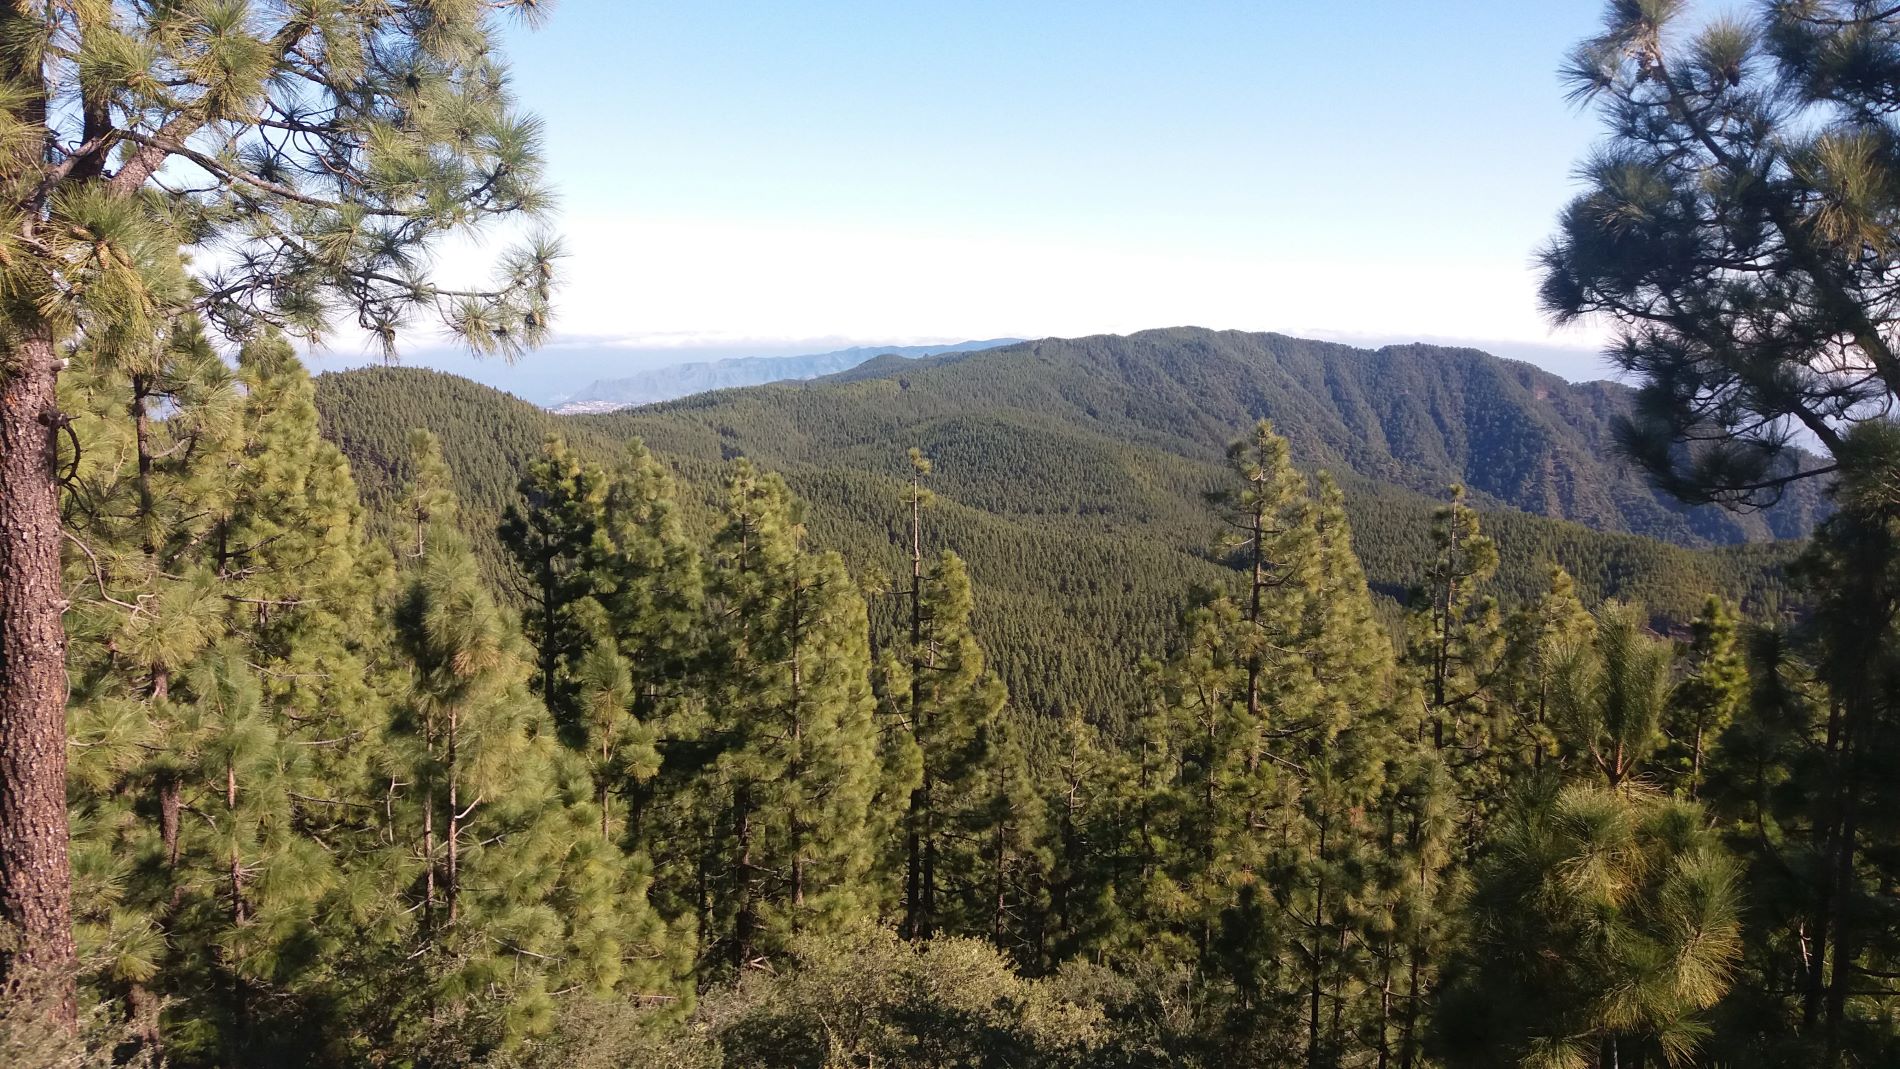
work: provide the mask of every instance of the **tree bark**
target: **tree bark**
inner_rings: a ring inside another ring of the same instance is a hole
[[[1312,933],[1310,937],[1312,950],[1310,979],[1307,1060],[1310,1067],[1322,1065],[1320,1036],[1321,1030],[1320,1022],[1324,964],[1322,954],[1325,935],[1325,899],[1326,887],[1323,868],[1326,854],[1328,823],[1322,819],[1320,824],[1317,861],[1321,868],[1315,879],[1315,897]]]
[[[1854,736],[1850,734],[1844,742],[1844,766],[1840,794],[1842,810],[1840,836],[1832,862],[1835,911],[1834,951],[1825,1002],[1824,1047],[1822,1065],[1830,1069],[1843,1064],[1844,1055],[1842,1034],[1846,1016],[1846,1003],[1860,949],[1858,918],[1854,915],[1855,879],[1859,810],[1859,784]]]
[[[46,973],[60,1016],[70,1022],[76,1013],[72,975],[76,951],[71,928],[69,837],[66,791],[66,686],[56,440],[60,420],[55,395],[57,364],[51,326],[36,322],[17,337],[0,370],[0,925],[11,929],[12,946],[0,948],[0,983],[30,971]]]
[[[460,804],[458,788],[459,771],[458,764],[459,711],[451,708],[448,715],[448,732],[446,750],[446,781],[447,803],[445,895],[448,922],[452,928],[459,918],[459,844],[463,814],[457,810]]]

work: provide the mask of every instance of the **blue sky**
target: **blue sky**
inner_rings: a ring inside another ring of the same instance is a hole
[[[1571,170],[1597,134],[1594,119],[1566,104],[1555,71],[1567,49],[1596,26],[1600,8],[1587,0],[1314,4],[1196,0],[1145,3],[963,0],[957,3],[561,0],[543,29],[508,34],[519,98],[545,119],[550,170],[571,255],[558,311],[561,342],[518,369],[474,365],[417,340],[411,357],[540,396],[627,368],[712,356],[986,337],[1072,335],[1184,324],[1287,332],[1361,342],[1418,339],[1468,342],[1539,361],[1575,378],[1598,373],[1590,331],[1553,334],[1535,310],[1531,257],[1572,188]]]

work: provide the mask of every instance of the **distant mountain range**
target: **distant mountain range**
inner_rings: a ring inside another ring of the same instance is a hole
[[[906,346],[861,346],[823,353],[780,357],[740,357],[667,366],[625,377],[598,380],[552,409],[559,414],[589,414],[670,400],[708,391],[786,381],[808,380],[849,370],[874,358],[887,355],[911,359],[940,355],[974,352],[1020,343],[1020,339],[996,339],[944,345]]]

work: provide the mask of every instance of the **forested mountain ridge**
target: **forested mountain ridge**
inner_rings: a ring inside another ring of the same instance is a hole
[[[1300,462],[1433,494],[1452,481],[1466,483],[1478,502],[1691,545],[1806,536],[1817,517],[1818,487],[1799,483],[1777,508],[1743,515],[1712,507],[1686,508],[1653,488],[1615,453],[1611,422],[1633,404],[1634,391],[1613,382],[1571,383],[1531,365],[1471,349],[1412,344],[1369,350],[1272,334],[1177,328],[1131,334],[1052,339],[917,362],[875,361],[812,385],[815,389],[885,377],[903,380],[893,412],[927,420],[958,411],[1001,410],[1090,427],[1108,436],[1196,458],[1212,456],[1255,418],[1272,418]],[[739,401],[704,397],[688,403],[722,407]]]
[[[976,625],[1019,705],[1047,712],[1125,710],[1138,700],[1134,666],[1142,652],[1163,645],[1184,588],[1220,585],[1225,571],[1206,551],[1220,524],[1204,497],[1224,479],[1221,449],[1253,416],[1223,419],[1267,397],[1267,414],[1285,426],[1301,464],[1340,471],[1359,552],[1373,586],[1393,603],[1423,578],[1433,508],[1476,441],[1501,434],[1483,412],[1543,419],[1531,436],[1558,473],[1579,434],[1528,402],[1476,412],[1478,432],[1458,424],[1455,443],[1432,447],[1415,420],[1435,410],[1446,420],[1478,409],[1469,396],[1552,394],[1539,405],[1578,404],[1555,377],[1474,353],[1430,349],[1411,361],[1411,377],[1431,377],[1439,360],[1465,368],[1461,378],[1429,404],[1405,404],[1398,390],[1375,398],[1365,384],[1388,374],[1403,385],[1406,368],[1344,367],[1358,360],[1406,365],[1405,357],[1266,336],[1166,330],[1119,339],[1036,342],[968,356],[876,361],[832,379],[732,390],[609,415],[560,417],[463,379],[409,368],[369,369],[320,377],[317,394],[326,433],[345,450],[371,508],[386,509],[407,477],[405,434],[418,420],[440,437],[477,545],[500,575],[492,528],[547,434],[562,434],[582,455],[610,462],[626,439],[640,437],[680,475],[688,525],[709,530],[730,461],[742,455],[784,476],[811,507],[808,522],[817,540],[841,550],[862,585],[887,589],[904,567],[897,511],[908,447],[934,459],[935,538],[967,559],[978,594]],[[1495,587],[1509,604],[1538,595],[1553,561],[1573,572],[1587,598],[1627,596],[1674,620],[1687,619],[1710,589],[1752,601],[1777,584],[1786,547],[1761,545],[1692,549],[1506,509],[1490,494],[1485,522],[1505,555]],[[1305,391],[1309,372],[1325,391],[1364,399],[1344,409],[1375,443],[1361,448]],[[1357,473],[1348,461],[1411,479],[1399,485]],[[1585,397],[1615,398],[1613,388],[1575,387]],[[1382,404],[1395,412],[1390,433],[1376,416]],[[1568,482],[1602,489],[1595,475]],[[1635,483],[1632,500],[1656,500]]]

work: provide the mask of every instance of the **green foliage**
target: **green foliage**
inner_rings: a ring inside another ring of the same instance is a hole
[[[606,1009],[611,1045],[551,1046],[540,1056],[513,1063],[528,1069],[557,1065],[733,1067],[811,1067],[893,1065],[932,1067],[1080,1066],[1166,1064],[1137,1060],[1123,1033],[1141,1034],[1109,1019],[1109,996],[1122,994],[1112,985],[1100,993],[1084,982],[1023,980],[995,950],[978,941],[952,937],[911,944],[884,932],[861,930],[827,941],[802,939],[794,943],[785,973],[749,975],[739,986],[702,999],[691,1026],[672,1035],[640,1031],[637,1015],[626,1009]],[[598,1020],[601,1009],[581,1006],[579,1013]]]
[[[1630,605],[1612,604],[1597,615],[1594,640],[1562,651],[1555,669],[1552,721],[1561,758],[1579,771],[1587,769],[1613,787],[1648,770],[1649,760],[1663,740],[1662,728],[1670,693],[1673,650],[1666,643],[1647,634],[1640,610]]]
[[[1843,461],[1851,427],[1884,416],[1900,381],[1891,335],[1893,312],[1884,292],[1895,246],[1892,202],[1896,165],[1888,117],[1899,49],[1891,12],[1849,0],[1765,4],[1749,17],[1717,19],[1689,30],[1686,3],[1610,3],[1601,33],[1579,45],[1564,73],[1577,100],[1599,102],[1610,136],[1581,169],[1587,188],[1564,210],[1557,235],[1544,252],[1543,304],[1560,322],[1601,315],[1617,328],[1609,355],[1640,384],[1637,403],[1617,427],[1620,445],[1666,489],[1686,502],[1774,503]],[[1835,463],[1824,463],[1804,451],[1817,446]]]
[[[310,381],[281,339],[264,338],[244,348],[234,377],[208,364],[194,324],[186,322],[127,394],[115,375],[77,377],[74,389],[91,411],[80,440],[101,445],[69,503],[80,604],[75,615],[73,736],[81,754],[73,766],[77,914],[86,946],[114,949],[99,981],[122,998],[149,1045],[161,1029],[158,1006],[177,1023],[166,1049],[177,1059],[271,1049],[266,1014],[312,1008],[331,982],[320,956],[351,924],[352,861],[370,848],[365,821],[352,806],[375,749],[367,742],[385,715],[375,669],[383,636],[373,622],[388,564],[364,540],[360,508],[342,455],[318,437]],[[156,397],[171,406],[162,416],[147,407]]]
[[[605,511],[608,488],[605,472],[575,455],[560,438],[549,436],[540,457],[523,474],[518,489],[521,502],[509,505],[500,522],[499,537],[521,573],[519,588],[526,603],[522,621],[537,651],[535,684],[544,704],[563,724],[574,728],[579,719],[580,666],[594,637],[584,623],[596,578],[593,566],[606,552]]]
[[[583,757],[558,743],[548,714],[529,689],[528,650],[496,605],[453,521],[453,501],[441,484],[423,481],[409,497],[439,502],[422,554],[407,566],[406,584],[394,608],[395,640],[408,668],[408,687],[394,729],[387,810],[396,826],[390,830],[422,870],[410,875],[405,912],[412,920],[405,959],[424,974],[397,1015],[422,1020],[454,1019],[465,1043],[477,1050],[545,1029],[552,990],[579,988],[604,994],[618,987],[663,994],[672,980],[671,935],[645,902],[646,872],[640,855],[627,855],[602,831],[608,822]],[[426,481],[443,471],[432,440],[421,434],[416,467]]]
[[[1501,550],[1462,499],[1414,518],[1420,587],[1403,657],[1364,567],[1347,488],[1295,466],[1292,447],[1263,423],[1231,453],[1224,536],[1176,579],[1179,632],[1148,647],[1146,704],[1017,716],[988,653],[989,586],[981,565],[946,547],[978,512],[922,486],[947,472],[913,454],[910,483],[871,475],[853,493],[884,492],[876,526],[814,523],[789,482],[739,458],[704,466],[591,434],[547,442],[543,424],[524,422],[522,504],[501,524],[525,568],[491,571],[473,549],[505,516],[460,505],[456,470],[428,434],[405,435],[407,486],[378,492],[387,554],[371,546],[348,472],[317,442],[296,369],[264,346],[246,355],[229,419],[169,405],[146,445],[189,433],[234,466],[214,478],[150,461],[168,496],[140,506],[134,408],[106,393],[94,405],[131,451],[94,456],[100,547],[74,574],[95,589],[212,599],[148,564],[139,508],[195,510],[194,492],[226,505],[240,560],[220,582],[265,584],[215,631],[169,627],[98,662],[84,757],[89,945],[117,949],[92,989],[134,1022],[141,1007],[174,1000],[152,1035],[185,1065],[254,1050],[305,1062],[739,1064],[1353,1065],[1462,1063],[1740,1049],[1811,931],[1856,941],[1853,962],[1884,962],[1880,853],[1856,851],[1852,884],[1820,901],[1779,865],[1838,864],[1845,815],[1830,784],[1858,764],[1827,730],[1828,697],[1849,694],[1846,656],[1879,665],[1879,650],[1823,612],[1775,666],[1737,675],[1731,626],[1712,613],[1681,649],[1648,634],[1651,617],[1614,602],[1592,617],[1564,571],[1544,565],[1547,590],[1502,622]],[[163,834],[113,839],[163,800],[166,778],[237,784],[209,838],[180,847],[209,893],[172,916],[165,882],[114,873],[162,871]],[[1719,828],[1641,784],[1676,768],[1689,702],[1716,680],[1753,696],[1707,751],[1707,797]],[[1871,483],[1829,525],[1805,568],[1820,589],[1837,589],[1887,539],[1889,500]],[[193,702],[164,732],[195,764],[140,747],[156,666],[189,639],[190,663],[166,675],[172,701]],[[912,564],[910,590],[876,567],[856,581],[812,529],[864,538],[868,560]],[[1874,1050],[1873,1000],[1846,996],[1841,1035]],[[117,594],[85,610],[103,628],[155,611]],[[1032,653],[1065,637],[1057,609],[1005,620],[1036,632]],[[307,709],[322,709],[346,743],[299,746]],[[519,621],[493,593],[497,573],[529,584]],[[722,519],[711,522],[699,479],[728,476]],[[1786,1025],[1764,1038],[1786,1051],[1812,1050]],[[1884,837],[1883,816],[1863,812],[1852,834]],[[1059,575],[1087,579],[1099,566],[1072,557]],[[1816,989],[1822,1016],[1837,974],[1827,965]],[[337,678],[311,658],[354,666]]]
[[[1477,873],[1460,953],[1454,958],[1437,1040],[1449,1065],[1592,1069],[1634,1063],[1687,1064],[1709,1034],[1706,1012],[1726,993],[1741,946],[1736,867],[1704,826],[1696,807],[1645,791],[1580,783],[1531,796],[1507,821]]]
[[[1678,790],[1693,800],[1699,794],[1710,745],[1725,731],[1744,700],[1750,679],[1740,643],[1740,624],[1733,609],[1720,598],[1712,596],[1694,622],[1685,653],[1687,675],[1676,686],[1664,724],[1669,741],[1665,758],[1669,772],[1678,777]]]
[[[1594,642],[1596,623],[1577,597],[1574,580],[1562,568],[1551,568],[1548,592],[1513,615],[1508,623],[1504,661],[1498,685],[1514,713],[1511,746],[1517,750],[1517,763],[1534,771],[1542,769],[1546,760],[1555,754],[1556,742],[1551,723],[1553,703],[1560,699],[1558,670],[1571,651],[1587,648]]]
[[[953,934],[988,933],[998,924],[994,879],[983,879],[994,846],[991,833],[1019,816],[1010,803],[1012,788],[992,778],[1009,775],[996,748],[1007,695],[997,677],[988,671],[982,650],[969,628],[973,602],[970,580],[961,559],[946,550],[918,580],[915,631],[900,638],[877,677],[882,699],[915,750],[915,776],[903,769],[901,782],[911,785],[903,831],[907,856],[904,897],[905,933],[924,939],[940,931]],[[995,856],[993,862],[1007,867],[1008,858]]]
[[[33,316],[49,319],[62,339],[82,335],[103,353],[126,343],[138,348],[172,314],[200,312],[227,337],[242,340],[270,327],[315,338],[332,331],[339,310],[388,347],[418,314],[439,316],[478,351],[517,354],[546,337],[554,242],[532,241],[499,257],[494,285],[461,291],[436,285],[421,266],[442,236],[478,232],[496,220],[538,216],[547,208],[536,120],[517,112],[496,42],[498,11],[531,12],[532,3],[410,5],[341,0],[254,9],[241,3],[143,6],[85,3],[9,13],[1,30],[9,43],[8,106],[0,123],[0,146],[59,145],[55,153],[8,169],[6,286],[14,328]],[[195,286],[186,284],[175,253],[184,244],[230,248]]]
[[[702,938],[702,954],[725,959],[735,971],[758,967],[784,953],[794,935],[842,930],[877,896],[867,884],[875,841],[866,814],[877,787],[876,741],[865,606],[836,555],[807,549],[799,506],[782,480],[740,463],[731,480],[727,523],[715,539],[708,580],[712,672],[707,700],[717,755],[706,772],[705,794],[718,807],[709,845],[718,893]]]

